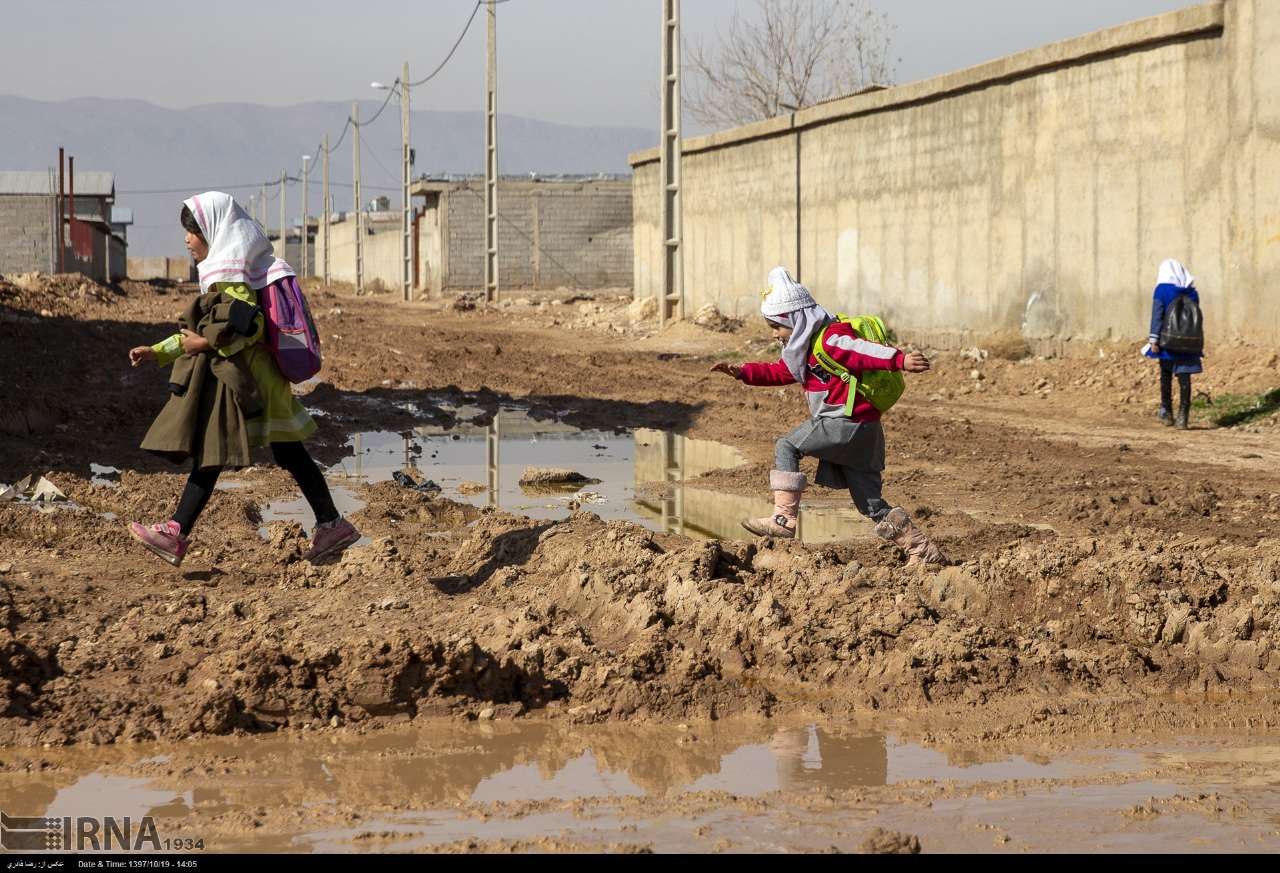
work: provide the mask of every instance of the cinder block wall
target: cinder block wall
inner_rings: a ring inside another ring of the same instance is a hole
[[[1280,332],[1280,119],[1280,4],[1269,0],[1228,0],[1200,5],[1034,50],[935,79],[825,104],[781,118],[685,142],[683,168],[685,289],[690,310],[709,300],[734,315],[755,311],[768,268],[785,263],[832,308],[882,314],[913,337],[953,342],[1011,327],[1034,339],[1141,339],[1146,331],[1151,289],[1160,260],[1179,257],[1197,277],[1211,337],[1272,342]],[[662,276],[657,149],[633,155],[636,295],[660,295]]]
[[[509,180],[498,183],[499,283],[503,288],[532,288],[628,286],[632,284],[631,187],[627,182],[526,182]],[[482,182],[454,188],[441,198],[447,210],[448,267],[442,282],[445,288],[478,288],[483,286],[484,211]]]
[[[562,185],[535,187],[529,198],[538,221],[539,250],[531,254],[534,260],[534,284],[539,287],[578,287],[631,286],[632,280],[631,189],[626,183],[589,183],[579,186]]]
[[[30,195],[0,195],[0,274],[50,270],[52,252],[56,245],[51,239],[53,221],[51,197]]]

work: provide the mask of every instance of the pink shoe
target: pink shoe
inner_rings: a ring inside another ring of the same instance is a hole
[[[340,553],[360,539],[361,533],[348,521],[341,517],[333,522],[324,525],[318,524],[312,534],[312,547],[303,558],[309,561],[314,561],[323,557]]]
[[[180,566],[189,547],[189,540],[181,535],[180,525],[175,521],[171,520],[146,527],[136,522],[129,523],[129,531],[133,537],[149,550],[175,567]]]

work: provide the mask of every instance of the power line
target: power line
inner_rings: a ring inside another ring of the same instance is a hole
[[[391,172],[380,159],[374,150],[366,147],[362,144],[362,151],[365,153],[370,155],[388,177],[392,179],[396,179],[396,175]]]
[[[401,80],[397,77],[388,89],[388,93],[383,103],[371,118],[358,123],[361,128],[366,127],[376,121],[385,109],[389,102],[392,96],[396,95],[396,89]],[[349,122],[351,117],[348,117]]]
[[[465,37],[480,8],[486,0],[477,0],[475,5],[463,29],[452,47],[444,59],[430,74],[419,80],[409,83],[410,87],[415,87],[425,83],[435,77],[451,59]]]
[[[233,189],[243,189],[247,188],[256,189],[263,187],[277,187],[281,184],[279,178],[269,181],[228,185],[198,185],[175,188],[161,189],[118,189],[116,194],[147,195],[190,193],[194,191],[225,191]],[[288,182],[299,182],[300,178],[286,177]]]

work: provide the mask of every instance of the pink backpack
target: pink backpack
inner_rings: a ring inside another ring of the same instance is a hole
[[[305,297],[295,276],[286,276],[262,289],[259,294],[259,302],[265,314],[265,341],[283,375],[292,383],[304,382],[317,374],[321,368],[321,354],[319,337]]]

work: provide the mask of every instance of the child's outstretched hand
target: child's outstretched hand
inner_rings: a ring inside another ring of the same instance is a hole
[[[710,368],[712,372],[718,372],[723,373],[735,379],[741,380],[741,367],[723,362],[721,362],[714,365]]]
[[[904,354],[903,363],[903,370],[907,372],[918,373],[926,372],[930,369],[931,365],[928,359],[923,353],[917,352],[909,352]]]
[[[130,350],[129,355],[131,365],[136,368],[146,361],[153,361],[157,358],[154,350],[148,346],[139,346]]]

